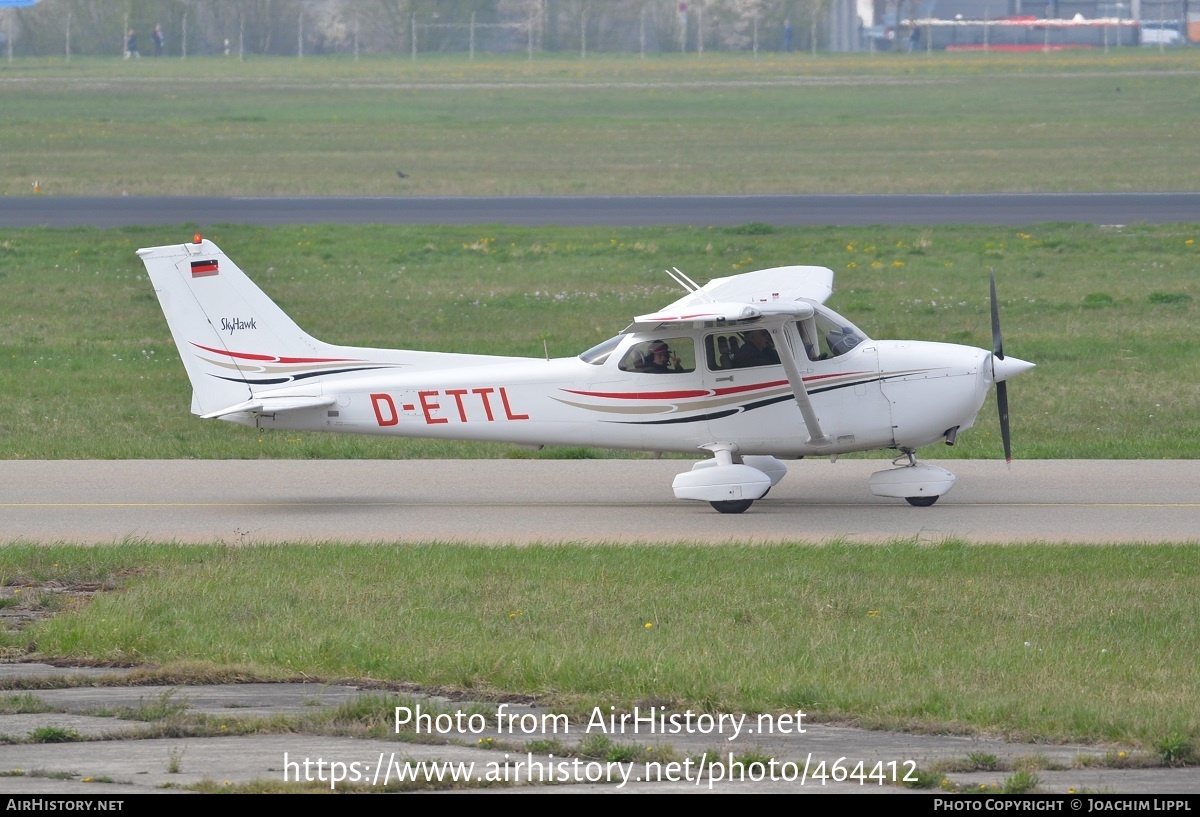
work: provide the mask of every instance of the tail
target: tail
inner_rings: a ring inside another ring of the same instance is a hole
[[[197,243],[138,249],[138,253],[146,267],[193,388],[192,412],[207,418],[261,408],[263,393],[287,386],[286,404],[283,397],[268,398],[275,406],[296,408],[322,404],[321,377],[334,373],[373,370],[390,364],[361,358],[361,353],[373,351],[328,345],[305,333],[212,242],[200,239]]]

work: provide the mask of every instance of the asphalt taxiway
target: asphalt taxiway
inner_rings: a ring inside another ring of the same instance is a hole
[[[807,460],[789,463],[789,475],[743,515],[720,515],[705,503],[676,501],[670,487],[673,477],[691,467],[688,460],[331,460],[8,461],[0,478],[0,542],[111,544],[134,540],[189,543],[344,542],[455,542],[490,545],[542,542],[731,542],[941,540],[954,538],[972,542],[1073,542],[1077,543],[1200,542],[1200,461],[1017,461],[942,461],[959,479],[953,490],[928,509],[870,495],[867,482],[871,472],[890,466],[887,459]]]

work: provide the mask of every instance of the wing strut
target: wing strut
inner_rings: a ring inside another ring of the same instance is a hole
[[[775,347],[789,380],[796,401],[810,435],[807,443],[816,447],[824,447],[832,444],[834,440],[823,432],[797,364],[793,348],[783,328],[787,325],[781,323],[771,328],[770,332],[775,337]]]

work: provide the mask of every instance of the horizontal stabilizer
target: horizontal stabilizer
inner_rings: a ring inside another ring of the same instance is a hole
[[[310,396],[287,396],[269,397],[256,397],[238,404],[213,412],[201,415],[201,419],[211,419],[239,413],[257,412],[263,414],[271,414],[310,408],[318,408],[332,405],[337,401],[335,397]]]

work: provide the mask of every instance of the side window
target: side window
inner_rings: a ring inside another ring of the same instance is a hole
[[[650,340],[637,343],[630,347],[619,364],[620,370],[630,372],[667,374],[692,372],[696,369],[694,341],[689,337],[677,337]]]
[[[740,368],[747,368],[780,364],[780,359],[772,337],[766,329],[751,329],[738,332],[726,332],[711,334],[705,337],[705,354],[707,364],[710,370],[718,370]]]

